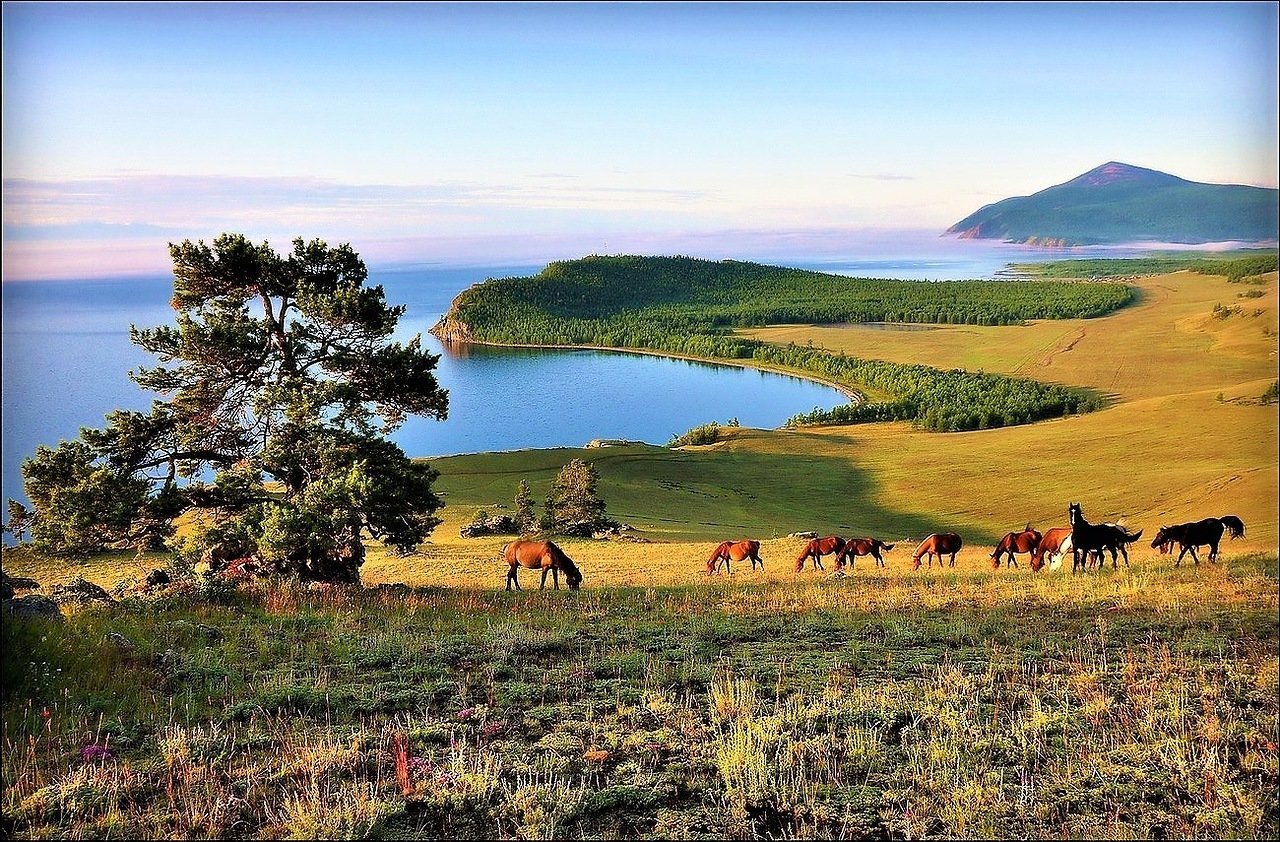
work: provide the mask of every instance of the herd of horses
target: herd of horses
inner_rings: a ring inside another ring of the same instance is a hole
[[[1127,546],[1139,540],[1144,530],[1131,533],[1116,523],[1091,524],[1085,519],[1079,503],[1071,503],[1068,508],[1069,526],[1049,529],[1042,534],[1027,524],[1023,530],[1005,534],[990,555],[993,569],[999,569],[1003,560],[1006,566],[1018,567],[1017,555],[1029,555],[1031,571],[1038,572],[1047,564],[1054,570],[1071,554],[1073,573],[1103,566],[1105,555],[1109,551],[1114,570],[1120,557],[1129,565]],[[521,590],[516,574],[519,569],[541,570],[541,588],[545,589],[548,572],[552,577],[554,588],[559,589],[559,572],[563,572],[570,590],[578,590],[583,578],[579,569],[560,547],[551,542],[518,540],[505,545],[501,555],[509,567],[506,582],[507,590]],[[1188,552],[1199,565],[1198,547],[1209,546],[1209,561],[1216,560],[1224,533],[1232,539],[1244,536],[1245,526],[1240,518],[1230,515],[1160,528],[1150,546],[1166,554],[1176,545],[1181,549],[1175,563],[1177,567]],[[814,569],[825,571],[822,557],[833,556],[837,574],[854,565],[859,556],[869,556],[879,568],[886,566],[882,553],[896,546],[876,538],[846,539],[837,535],[810,539],[795,560],[795,572],[803,572],[806,562],[812,559]],[[706,563],[706,574],[732,573],[732,563],[750,561],[752,570],[764,568],[758,540],[725,541],[716,546]],[[945,555],[951,568],[963,544],[962,538],[954,532],[932,533],[919,544],[912,556],[913,570],[920,569],[923,558],[931,569],[935,555],[941,567]]]

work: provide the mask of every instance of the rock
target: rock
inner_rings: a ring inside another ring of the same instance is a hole
[[[76,579],[66,585],[56,586],[50,589],[50,597],[60,605],[68,603],[84,604],[96,602],[107,603],[107,604],[116,602],[105,589],[78,576]]]
[[[39,618],[62,621],[63,616],[59,606],[52,599],[37,595],[30,595],[23,597],[3,601],[4,610],[16,618]]]
[[[810,531],[806,532],[794,532],[789,534],[788,538],[812,540],[817,538],[818,536],[817,532]]]
[[[208,640],[213,641],[222,640],[225,636],[223,632],[220,628],[214,626],[203,624],[197,624],[196,629]]]
[[[155,587],[170,584],[172,579],[168,572],[161,568],[157,568],[148,573],[144,581],[148,587]]]
[[[133,644],[122,634],[115,632],[108,632],[104,637],[104,641],[116,646],[121,649],[130,650],[134,648]]]
[[[13,597],[17,591],[24,590],[38,589],[41,587],[39,583],[32,579],[23,577],[11,577],[0,571],[0,598],[9,599]]]

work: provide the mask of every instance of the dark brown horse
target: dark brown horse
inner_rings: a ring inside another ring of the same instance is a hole
[[[1198,566],[1199,561],[1196,550],[1199,546],[1210,546],[1209,562],[1216,561],[1219,545],[1225,530],[1233,540],[1244,535],[1245,527],[1241,519],[1232,515],[1219,518],[1208,518],[1197,522],[1160,527],[1151,545],[1164,553],[1170,552],[1175,542],[1181,547],[1175,566],[1179,566],[1184,555],[1189,551]]]
[[[1022,532],[1009,532],[1000,540],[991,556],[993,569],[999,569],[1002,555],[1006,557],[1006,565],[1019,566],[1016,557],[1017,553],[1033,554],[1043,536],[1028,524]]]
[[[917,548],[913,556],[913,570],[917,570],[921,565],[921,556],[927,556],[930,569],[932,565],[932,558],[936,553],[941,567],[942,555],[950,555],[949,567],[954,567],[956,555],[962,546],[962,540],[960,536],[954,533],[934,533],[927,537]]]
[[[559,589],[558,576],[560,571],[564,571],[569,590],[578,590],[583,578],[581,572],[570,558],[555,543],[517,540],[507,544],[501,554],[510,567],[506,580],[507,590],[511,590],[514,584],[515,590],[521,590],[517,577],[517,572],[520,567],[533,570],[541,569],[542,573],[540,589],[545,589],[545,583],[549,570],[552,574],[555,589]]]
[[[1113,523],[1091,524],[1084,518],[1080,504],[1074,502],[1069,505],[1069,520],[1072,531],[1073,574],[1077,569],[1086,570],[1085,563],[1081,561],[1080,554],[1085,552],[1086,560],[1089,553],[1096,553],[1098,558],[1098,569],[1102,568],[1102,550],[1110,550],[1113,561],[1113,569],[1118,568],[1117,551],[1123,556],[1127,567],[1129,563],[1126,545],[1141,538],[1142,530],[1132,533]]]
[[[837,571],[843,570],[846,560],[853,567],[858,556],[870,556],[875,559],[877,567],[884,567],[885,563],[881,555],[881,551],[888,551],[893,549],[895,545],[886,543],[876,538],[848,539],[843,549],[837,554],[836,563]]]
[[[828,536],[821,538],[810,540],[795,561],[795,572],[802,572],[806,559],[813,557],[815,568],[826,571],[821,561],[822,556],[832,554],[839,554],[844,550],[846,543],[841,536]]]
[[[731,574],[730,561],[740,562],[750,558],[753,571],[757,563],[764,569],[763,561],[759,556],[760,542],[755,540],[743,540],[735,542],[727,541],[723,542],[714,549],[706,564],[708,575],[714,575],[717,571],[719,566],[722,562],[727,573]]]

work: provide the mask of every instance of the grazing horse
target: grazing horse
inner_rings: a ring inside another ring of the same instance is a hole
[[[1179,566],[1184,555],[1189,551],[1198,566],[1199,561],[1196,551],[1198,547],[1208,545],[1210,548],[1209,561],[1216,561],[1218,554],[1219,543],[1225,530],[1233,540],[1244,535],[1245,527],[1241,519],[1232,515],[1219,518],[1209,518],[1193,523],[1186,523],[1173,526],[1161,526],[1151,544],[1152,548],[1158,548],[1163,554],[1171,551],[1172,545],[1177,542],[1181,549],[1174,566]]]
[[[764,569],[763,561],[759,556],[760,542],[755,540],[744,540],[739,542],[724,541],[715,548],[706,564],[708,575],[714,575],[717,571],[719,566],[722,562],[727,573],[731,574],[730,560],[739,562],[750,558],[753,571],[757,563]]]
[[[516,590],[521,590],[517,577],[517,572],[520,567],[533,570],[541,569],[542,573],[540,589],[544,589],[548,571],[552,574],[555,589],[559,589],[558,577],[559,571],[564,571],[569,590],[578,590],[583,578],[581,572],[570,558],[555,544],[549,541],[544,542],[517,540],[506,545],[502,552],[503,559],[510,565],[506,580],[506,589],[511,590],[513,585]]]
[[[850,539],[836,556],[836,571],[842,571],[847,559],[853,567],[857,557],[870,555],[875,559],[877,567],[884,567],[885,563],[880,552],[894,549],[895,544],[886,543],[876,538],[862,538],[860,539]]]
[[[1031,562],[1031,568],[1033,572],[1039,572],[1045,564],[1045,556],[1048,555],[1051,569],[1056,569],[1062,554],[1070,551],[1071,543],[1071,527],[1055,527],[1046,531],[1038,542],[1032,553]]]
[[[846,543],[841,536],[829,536],[821,538],[810,540],[795,561],[795,572],[803,571],[806,559],[812,557],[816,568],[826,571],[821,560],[822,556],[830,554],[839,554],[844,550]]]
[[[1080,552],[1091,553],[1097,553],[1099,570],[1102,566],[1102,550],[1110,550],[1113,561],[1113,570],[1117,567],[1117,548],[1124,558],[1128,567],[1129,562],[1126,545],[1141,538],[1142,530],[1131,534],[1118,525],[1109,523],[1099,524],[1091,524],[1084,519],[1080,504],[1072,502],[1069,506],[1069,520],[1072,531],[1073,572],[1085,569],[1085,564],[1080,559]]]
[[[932,565],[932,559],[935,554],[938,556],[940,567],[942,562],[942,555],[950,554],[949,566],[954,567],[956,555],[962,546],[962,540],[960,536],[954,533],[935,533],[928,536],[917,548],[913,556],[913,570],[917,570],[921,565],[921,556],[927,556],[930,569]]]
[[[1022,532],[1011,532],[1006,534],[997,545],[991,556],[993,569],[999,569],[1002,555],[1006,556],[1006,563],[1015,567],[1019,566],[1014,553],[1034,553],[1043,536],[1028,524]]]

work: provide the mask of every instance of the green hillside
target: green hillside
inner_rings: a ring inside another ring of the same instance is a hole
[[[1005,376],[862,359],[807,347],[774,345],[737,335],[735,328],[781,324],[889,321],[989,325],[1017,324],[1029,319],[1093,318],[1130,304],[1135,294],[1123,284],[1065,282],[1056,280],[927,282],[855,278],[734,261],[717,262],[681,257],[595,257],[554,263],[535,276],[490,280],[463,291],[432,333],[444,341],[476,341],[510,345],[587,346],[651,350],[706,359],[747,360],[764,367],[812,375],[878,398],[794,419],[801,424],[910,420],[927,429],[949,431],[981,429],[1054,418],[1101,407],[1101,397],[1081,390]]]
[[[1111,161],[1069,181],[1023,197],[1009,198],[986,206],[952,226],[946,233],[968,238],[1065,245],[1143,242],[1198,243],[1230,241],[1264,241],[1277,239],[1277,190],[1243,185],[1209,184],[1189,181],[1164,173]]]

